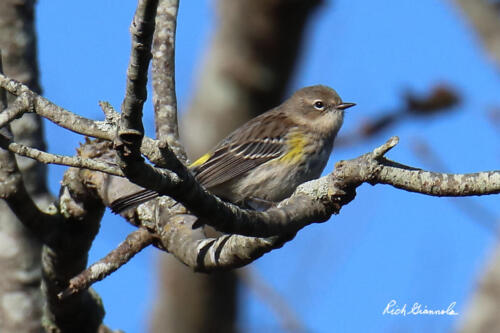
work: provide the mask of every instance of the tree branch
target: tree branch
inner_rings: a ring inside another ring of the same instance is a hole
[[[179,137],[177,110],[177,103],[175,87],[175,42],[176,24],[179,0],[160,0],[157,11],[155,31],[153,39],[152,83],[153,85],[153,101],[155,113],[156,136],[158,140],[165,141],[179,159],[185,163],[187,156],[183,146],[180,142]]]
[[[40,96],[21,83],[6,76],[0,73],[0,87],[5,89],[5,90],[21,99],[17,102],[21,107],[25,107],[22,112],[24,113],[33,112],[49,120],[57,125],[79,134],[91,137],[112,141],[116,135],[116,121],[118,117],[114,116],[114,110],[108,103],[102,102],[101,106],[105,112],[106,117],[106,121],[95,121],[77,115],[63,108]],[[151,162],[159,166],[164,166],[161,153],[158,148],[158,141],[146,137],[142,140],[141,149],[141,153],[145,155]],[[0,119],[5,124],[13,120],[13,117],[5,116]]]
[[[106,162],[93,159],[86,159],[76,156],[73,157],[48,153],[26,146],[12,142],[5,136],[0,134],[0,147],[20,156],[28,157],[45,164],[51,164],[62,165],[104,172],[108,174],[119,176],[124,176],[120,169],[116,166]]]
[[[140,186],[154,190],[163,195],[168,195],[184,205],[187,209],[210,225],[223,232],[258,237],[266,237],[294,232],[311,223],[325,221],[333,214],[337,213],[341,206],[350,201],[353,197],[332,190],[333,183],[328,181],[326,177],[299,186],[293,195],[279,204],[278,208],[272,208],[264,212],[259,212],[242,209],[235,205],[224,202],[203,189],[185,167],[170,152],[168,171],[158,169],[137,160],[121,169],[129,179]],[[500,192],[500,171],[494,171],[474,174],[452,175],[433,173],[412,168],[383,159],[381,153],[397,144],[398,138],[392,138],[383,146],[358,158],[359,166],[354,167],[352,163],[342,162],[338,163],[332,177],[345,180],[342,189],[348,188],[352,189],[363,182],[389,184],[401,189],[437,196],[460,196],[494,194]],[[374,167],[368,174],[360,174],[363,168]]]
[[[140,228],[128,235],[125,241],[103,258],[86,269],[69,281],[69,286],[62,292],[58,294],[58,298],[63,299],[89,288],[94,283],[103,279],[128,262],[132,257],[151,244],[154,239],[154,235],[145,229]]]
[[[396,163],[389,160],[384,159],[380,161],[383,168],[372,184],[388,184],[407,191],[441,197],[459,197],[477,195],[483,195],[496,194],[500,193],[500,170],[465,174],[454,174],[440,173],[421,170],[417,170]]]
[[[132,46],[129,63],[127,70],[126,90],[124,99],[122,105],[122,112],[115,140],[115,144],[120,152],[125,158],[140,159],[140,148],[142,139],[144,135],[144,128],[142,122],[142,108],[147,96],[147,92],[146,88],[148,68],[151,57],[151,45],[155,24],[155,18],[158,0],[140,0],[130,27],[130,32],[132,36]]]
[[[72,168],[65,173],[60,194],[56,224],[51,227],[50,234],[46,238],[42,253],[42,290],[45,300],[43,325],[48,332],[95,332],[102,322],[104,311],[101,299],[93,290],[88,290],[75,296],[70,299],[60,300],[57,295],[67,287],[69,279],[85,269],[87,263],[88,253],[93,240],[99,229],[104,207],[99,199],[94,196],[83,184],[80,174],[83,170]]]

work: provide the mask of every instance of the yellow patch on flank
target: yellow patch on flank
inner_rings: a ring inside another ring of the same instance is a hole
[[[196,167],[201,165],[205,163],[212,155],[211,153],[208,153],[202,156],[194,162],[188,166],[190,167],[188,168]]]
[[[293,133],[287,141],[288,147],[288,151],[285,155],[280,158],[281,161],[289,163],[296,163],[300,161],[304,152],[304,148],[306,143],[306,139],[302,134],[298,133]]]

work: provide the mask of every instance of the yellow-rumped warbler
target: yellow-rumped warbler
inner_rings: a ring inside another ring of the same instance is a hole
[[[210,152],[201,157],[189,166],[199,183],[212,193],[223,199],[237,204],[251,199],[276,202],[289,197],[299,184],[319,177],[327,162],[333,147],[334,140],[343,122],[344,110],[355,105],[354,103],[344,103],[334,90],[321,84],[300,89],[282,104],[256,117],[237,129],[224,139]],[[149,190],[143,190],[114,201],[110,207],[116,214],[158,196],[156,192]]]

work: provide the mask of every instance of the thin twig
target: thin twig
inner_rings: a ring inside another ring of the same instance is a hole
[[[114,122],[102,121],[96,121],[85,118],[75,114],[57,105],[45,98],[40,96],[31,90],[25,85],[0,73],[0,87],[5,89],[8,92],[16,96],[25,95],[28,101],[32,103],[28,109],[58,125],[71,131],[86,136],[108,140],[113,140],[116,134],[116,126]],[[159,142],[144,136],[141,146],[141,153],[145,155],[151,162],[159,166],[164,166],[163,158],[157,146]]]
[[[123,172],[118,167],[107,162],[93,159],[87,159],[76,156],[67,156],[48,153],[36,149],[10,141],[7,137],[0,135],[0,147],[8,150],[18,155],[28,157],[46,164],[51,164],[62,165],[104,172],[108,174],[119,176],[123,176]]]
[[[140,228],[129,234],[125,240],[116,248],[99,261],[93,264],[85,270],[70,280],[67,289],[58,294],[59,299],[63,299],[87,289],[94,283],[103,279],[111,274],[130,260],[134,256],[152,243],[155,237],[147,230]]]

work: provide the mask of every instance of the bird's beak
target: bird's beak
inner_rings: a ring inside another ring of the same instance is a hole
[[[336,109],[344,110],[354,106],[357,104],[353,103],[349,103],[345,102],[347,103],[342,103],[336,106]]]

